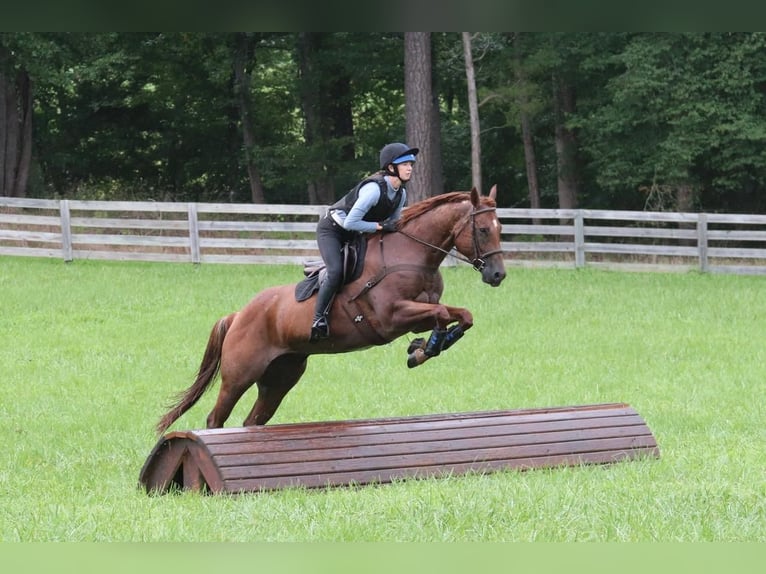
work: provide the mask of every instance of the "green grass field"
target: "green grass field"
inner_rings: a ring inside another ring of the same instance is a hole
[[[470,308],[476,327],[443,355],[412,371],[406,367],[406,337],[381,348],[343,355],[313,357],[301,382],[287,397],[272,423],[346,419],[626,401],[642,415],[658,440],[662,458],[603,466],[537,470],[398,482],[390,485],[310,491],[296,489],[257,494],[206,496],[190,493],[148,497],[138,486],[138,474],[156,439],[152,428],[171,395],[190,385],[214,321],[242,306],[262,287],[299,280],[298,267],[116,263],[0,257],[0,413],[5,441],[0,452],[0,541],[766,541],[766,278],[688,274],[647,274],[592,271],[510,269],[505,283],[495,290],[481,283],[478,274],[464,267],[445,269],[445,302]],[[217,392],[217,386],[172,428],[201,428]],[[255,399],[252,392],[241,401],[227,425],[240,425]]]

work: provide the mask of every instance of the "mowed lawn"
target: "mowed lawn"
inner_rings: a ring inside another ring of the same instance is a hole
[[[4,441],[0,456],[0,541],[766,541],[766,278],[696,274],[623,273],[588,270],[534,270],[509,268],[506,282],[495,290],[481,283],[478,273],[463,266],[445,269],[445,302],[472,310],[476,327],[443,355],[413,370],[406,367],[407,336],[384,347],[344,355],[312,357],[303,379],[287,397],[271,424],[438,413],[627,402],[643,416],[658,441],[662,457],[608,465],[403,481],[381,486],[207,496],[191,493],[151,497],[138,487],[139,471],[157,439],[152,428],[172,395],[191,384],[213,323],[222,315],[241,308],[260,288],[301,279],[299,267],[123,263],[0,257],[0,410]],[[171,428],[202,428],[218,389],[217,383],[201,402]],[[255,400],[249,392],[226,425],[239,426]]]

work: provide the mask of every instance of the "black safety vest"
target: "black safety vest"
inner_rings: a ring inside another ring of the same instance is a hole
[[[344,211],[347,215],[358,198],[359,189],[368,182],[374,181],[379,185],[380,193],[380,197],[377,203],[366,214],[363,218],[364,221],[375,222],[380,222],[389,218],[396,210],[405,189],[403,185],[398,189],[393,199],[389,199],[387,191],[388,186],[383,173],[376,173],[360,182],[342,198],[332,205],[330,209],[339,209]]]

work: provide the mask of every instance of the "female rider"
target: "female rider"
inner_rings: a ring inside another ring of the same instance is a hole
[[[326,267],[326,276],[318,291],[309,341],[314,342],[328,337],[330,333],[328,315],[334,296],[341,286],[343,275],[342,249],[344,244],[353,239],[356,233],[394,232],[407,198],[405,185],[410,179],[416,156],[420,150],[399,142],[387,144],[380,151],[380,171],[362,180],[348,193],[329,208],[327,214],[319,222],[317,228],[317,241],[319,250]]]

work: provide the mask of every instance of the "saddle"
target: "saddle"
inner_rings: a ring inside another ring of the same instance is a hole
[[[364,268],[364,261],[367,248],[367,236],[359,233],[350,241],[344,244],[342,249],[343,271],[343,286],[357,279],[361,274]],[[296,285],[295,292],[296,301],[303,301],[311,297],[318,289],[326,275],[326,269],[323,260],[305,262],[303,271],[305,278]]]

